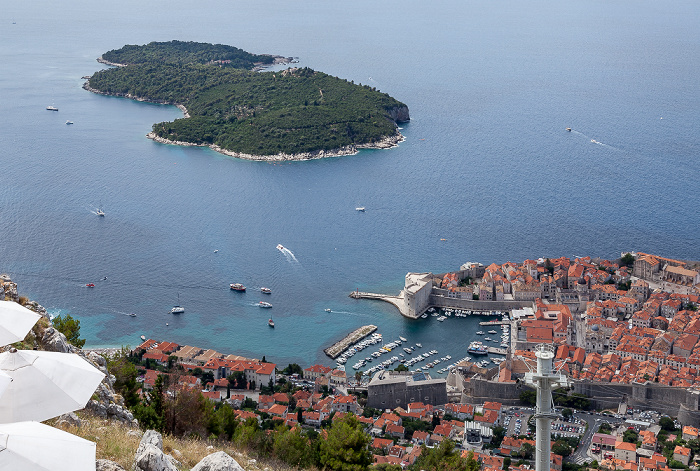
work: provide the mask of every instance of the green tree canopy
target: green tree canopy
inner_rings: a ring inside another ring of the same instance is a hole
[[[334,422],[328,431],[326,440],[320,441],[319,460],[321,466],[330,469],[340,471],[365,471],[373,461],[372,455],[368,448],[371,439],[363,430],[362,424],[353,414],[349,414],[341,419]]]
[[[80,338],[80,321],[73,318],[70,314],[66,314],[63,318],[60,314],[51,321],[57,330],[65,335],[68,342],[77,347],[82,348],[87,340]]]

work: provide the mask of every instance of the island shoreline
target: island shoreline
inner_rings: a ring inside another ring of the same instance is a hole
[[[388,149],[397,147],[399,143],[405,141],[405,137],[400,133],[396,124],[396,134],[389,136],[383,136],[378,142],[344,146],[336,149],[314,151],[296,154],[281,153],[272,155],[258,155],[228,150],[214,144],[201,144],[184,141],[174,141],[158,136],[152,131],[146,134],[147,138],[162,144],[175,145],[191,147],[208,147],[214,151],[224,155],[245,160],[272,162],[301,161],[352,155],[357,155],[361,149]],[[119,93],[108,93],[89,87],[89,80],[86,80],[82,87],[87,91],[101,95],[131,99],[137,101],[174,106],[181,110],[185,119],[190,117],[187,109],[184,105],[160,100],[151,100],[129,94]],[[125,66],[122,64],[109,63],[100,57],[99,62],[115,66]]]

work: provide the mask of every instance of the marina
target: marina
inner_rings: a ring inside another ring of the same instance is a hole
[[[332,359],[336,359],[345,350],[351,345],[361,340],[375,332],[377,330],[377,326],[373,325],[365,325],[355,330],[342,339],[331,346],[323,350],[325,354]]]

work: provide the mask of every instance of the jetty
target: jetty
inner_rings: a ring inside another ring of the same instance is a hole
[[[334,344],[330,347],[324,349],[324,353],[332,359],[336,358],[351,345],[363,339],[377,330],[377,326],[373,325],[366,325],[355,330],[339,341]]]
[[[354,299],[365,299],[378,300],[382,301],[387,302],[393,305],[400,311],[402,315],[406,316],[406,311],[403,290],[398,296],[394,296],[376,293],[366,292],[361,292],[357,290],[350,293],[349,296]]]
[[[482,326],[501,325],[510,325],[510,321],[496,320],[492,321],[485,321],[479,322],[479,325]]]

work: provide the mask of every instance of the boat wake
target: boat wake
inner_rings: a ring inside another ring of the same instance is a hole
[[[299,263],[294,254],[288,249],[280,244],[279,245],[278,243],[277,248],[286,258],[289,263]]]
[[[585,134],[578,131],[573,130],[569,131],[573,134],[576,134],[581,136],[587,139],[592,143],[600,146],[605,147],[616,150],[621,150],[615,147],[601,142],[596,140]]]

